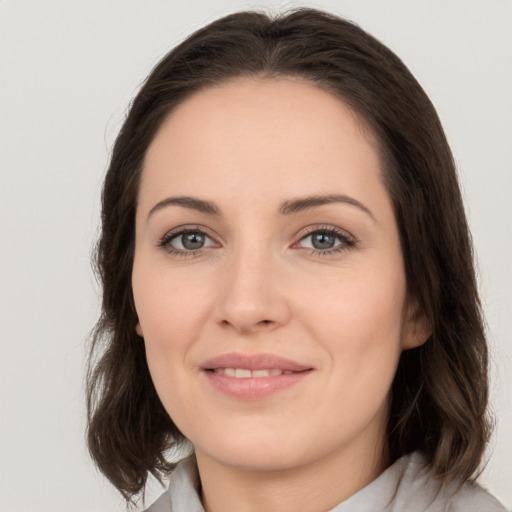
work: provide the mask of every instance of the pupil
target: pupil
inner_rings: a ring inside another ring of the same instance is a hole
[[[199,249],[203,247],[204,243],[204,236],[199,233],[189,233],[182,235],[182,243],[185,248],[191,250]]]
[[[335,238],[333,234],[323,233],[319,232],[312,235],[312,244],[314,248],[319,249],[327,249],[332,248],[335,244]]]

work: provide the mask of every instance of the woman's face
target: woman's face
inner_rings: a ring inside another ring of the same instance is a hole
[[[329,460],[353,458],[379,453],[384,443],[389,391],[401,351],[423,342],[415,305],[408,298],[400,241],[391,201],[383,184],[376,143],[357,118],[342,102],[312,85],[290,79],[271,80],[241,79],[197,93],[175,109],[160,129],[147,152],[137,206],[133,290],[139,321],[136,330],[144,339],[150,372],[163,406],[185,436],[193,442],[199,460],[242,469],[281,470]]]

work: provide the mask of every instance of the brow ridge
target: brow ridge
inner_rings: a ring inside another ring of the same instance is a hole
[[[367,214],[375,221],[375,218],[370,210],[359,201],[345,194],[330,194],[326,195],[316,195],[290,200],[283,202],[279,208],[279,213],[283,215],[290,215],[328,204],[339,203],[347,204],[358,208]],[[195,210],[208,215],[220,215],[220,210],[213,202],[196,198],[189,196],[172,196],[161,201],[152,207],[148,215],[149,218],[155,212],[168,206],[174,205]]]
[[[169,206],[174,205],[196,210],[207,215],[219,215],[221,210],[212,202],[188,196],[173,196],[165,199],[153,206],[149,212],[148,217],[157,211]]]
[[[370,216],[374,221],[375,218],[370,210],[359,201],[345,194],[329,194],[327,195],[314,195],[287,201],[282,204],[279,209],[279,213],[285,215],[290,215],[313,208],[334,203],[341,203],[350,205],[358,208]]]

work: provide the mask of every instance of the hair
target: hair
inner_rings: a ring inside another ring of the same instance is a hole
[[[165,455],[185,440],[160,402],[150,376],[142,340],[135,332],[137,317],[132,294],[131,277],[134,255],[135,218],[138,191],[146,151],[166,117],[174,108],[196,92],[241,77],[268,78],[295,77],[329,92],[350,107],[378,137],[383,179],[393,203],[400,235],[408,288],[431,327],[432,335],[421,347],[402,352],[392,389],[387,433],[389,462],[418,449],[423,452],[435,476],[446,480],[463,482],[473,477],[480,466],[491,428],[487,413],[488,390],[487,349],[473,263],[473,252],[453,158],[436,112],[424,91],[400,59],[379,41],[354,24],[337,16],[311,9],[299,9],[273,17],[261,12],[241,12],[221,18],[194,33],[170,52],[157,64],[134,99],[114,146],[102,194],[102,228],[95,252],[96,270],[102,286],[102,311],[92,335],[87,378],[88,446],[95,463],[127,501],[143,491],[149,473],[160,479],[174,468]]]

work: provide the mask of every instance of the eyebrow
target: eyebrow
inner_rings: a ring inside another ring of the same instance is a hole
[[[187,196],[176,196],[167,198],[159,202],[154,206],[151,209],[148,214],[148,218],[157,211],[171,205],[181,206],[182,207],[195,210],[208,215],[220,215],[220,209],[212,202]]]
[[[376,221],[375,217],[367,207],[357,200],[345,194],[334,194],[332,195],[315,195],[284,202],[279,209],[279,213],[286,215],[294,214],[303,211],[328,204],[339,203],[347,204],[358,208],[370,216],[375,221]]]
[[[367,214],[375,221],[376,220],[372,213],[367,207],[357,200],[345,194],[331,194],[329,195],[315,195],[286,201],[282,203],[279,209],[279,213],[283,215],[290,215],[321,206],[336,203],[347,204],[358,208]],[[220,210],[213,202],[188,196],[174,196],[162,200],[152,207],[148,214],[148,218],[157,211],[169,206],[173,205],[195,210],[204,214],[217,216],[221,214]]]

